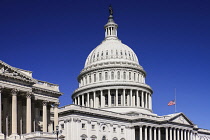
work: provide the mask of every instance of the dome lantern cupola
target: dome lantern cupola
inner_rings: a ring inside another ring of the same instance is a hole
[[[104,26],[105,30],[105,39],[117,39],[117,29],[118,25],[114,22],[113,15],[113,10],[111,4],[109,7],[109,12],[108,23]]]

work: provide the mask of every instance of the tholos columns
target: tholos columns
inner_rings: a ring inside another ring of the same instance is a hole
[[[43,101],[43,132],[47,132],[47,102],[45,101]]]
[[[55,103],[54,106],[54,131],[56,131],[56,126],[58,126],[58,109],[59,103]]]
[[[10,92],[12,92],[12,135],[17,135],[17,91],[18,93],[17,89],[14,89]]]
[[[33,93],[29,92],[28,92],[26,96],[27,100],[27,103],[26,108],[27,106],[26,113],[27,113],[26,116],[26,133],[31,133],[31,94]]]

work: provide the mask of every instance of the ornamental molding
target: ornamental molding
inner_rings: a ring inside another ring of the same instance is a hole
[[[31,85],[36,83],[37,81],[31,77],[30,77],[23,73],[17,68],[11,66],[0,60],[0,79],[17,83],[17,82],[19,83],[21,82],[27,85]]]
[[[35,92],[41,93],[40,92],[43,94],[43,92],[46,93],[45,95],[51,94],[49,95],[53,94],[58,96],[58,97],[64,94],[62,92],[52,91],[54,90],[43,89],[45,88],[32,87],[32,90]]]
[[[87,73],[96,71],[106,69],[115,69],[119,68],[123,69],[121,68],[135,70],[142,72],[146,77],[146,73],[142,66],[135,64],[120,62],[119,63],[121,64],[115,63],[106,63],[108,64],[104,63],[103,65],[99,64],[93,65],[83,69],[80,73],[81,74],[77,77],[79,78],[83,75]]]

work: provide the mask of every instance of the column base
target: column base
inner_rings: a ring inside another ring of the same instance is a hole
[[[9,136],[9,140],[15,140],[20,139],[20,136],[17,134],[12,134]]]
[[[5,138],[4,134],[2,133],[0,133],[0,140],[4,140]]]

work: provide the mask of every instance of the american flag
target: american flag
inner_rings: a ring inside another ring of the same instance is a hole
[[[175,100],[173,100],[169,102],[168,105],[169,106],[175,105],[176,104]]]

